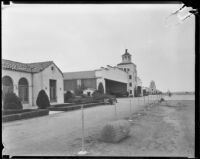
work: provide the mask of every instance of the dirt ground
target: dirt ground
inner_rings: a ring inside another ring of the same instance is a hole
[[[131,130],[129,136],[120,142],[115,144],[102,142],[100,139],[100,132],[105,124],[110,121],[116,120],[114,113],[114,106],[108,105],[101,106],[85,109],[85,147],[88,152],[87,156],[182,156],[193,157],[194,155],[194,108],[194,100],[171,100],[166,103],[156,104],[149,106],[147,103],[144,107],[142,97],[140,101],[136,100],[132,101],[133,105],[132,115]],[[80,110],[55,114],[43,117],[17,121],[8,123],[3,123],[3,132],[2,137],[5,148],[3,154],[26,156],[58,156],[77,156],[77,152],[81,150],[81,113]],[[118,119],[127,119],[130,115],[129,98],[125,99],[119,99],[119,103],[117,105],[117,115]]]
[[[194,101],[169,101],[163,103],[150,106],[147,106],[143,109],[132,115],[131,130],[129,137],[118,143],[113,144],[101,142],[99,138],[99,129],[96,129],[96,134],[93,129],[93,134],[86,137],[86,149],[89,153],[87,154],[90,156],[126,156],[181,156],[194,157],[194,132]],[[71,146],[73,147],[80,146],[81,138],[77,138]],[[72,155],[77,155],[77,153],[72,153]]]

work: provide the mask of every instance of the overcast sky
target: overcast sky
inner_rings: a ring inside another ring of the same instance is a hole
[[[193,16],[187,19],[179,25],[175,25],[177,21],[177,16],[168,17],[174,11],[178,10],[181,6],[180,4],[143,4],[95,5],[76,5],[43,5],[16,5],[6,8],[2,11],[2,58],[26,63],[46,61],[54,61],[57,66],[64,72],[68,72],[99,69],[99,67],[109,65],[114,66],[121,62],[121,56],[128,48],[128,52],[132,54],[132,60],[137,66],[138,75],[142,80],[144,86],[149,86],[151,80],[154,80],[157,88],[163,91],[194,91],[194,71],[195,51],[194,47],[195,37],[195,21]]]

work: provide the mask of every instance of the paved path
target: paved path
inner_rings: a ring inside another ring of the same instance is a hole
[[[74,111],[58,113],[47,116],[30,119],[26,120],[16,121],[8,123],[3,123],[3,129],[2,140],[5,148],[2,154],[17,155],[71,155],[65,151],[69,150],[74,141],[77,137],[81,137],[81,110],[74,110]],[[115,110],[113,105],[103,105],[84,109],[85,121],[85,136],[86,136],[93,132],[94,128],[99,128],[99,131],[105,123],[110,121],[115,120]],[[144,107],[144,102],[143,97],[140,97],[138,106],[138,99],[129,98],[124,98],[118,99],[118,102],[116,106],[117,114],[117,119],[128,117],[130,113],[130,99],[132,104],[132,113]],[[146,96],[146,105],[148,101]],[[77,152],[81,149],[74,151],[78,151]],[[80,145],[81,148],[81,142]]]

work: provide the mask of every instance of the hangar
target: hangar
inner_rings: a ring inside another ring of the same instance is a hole
[[[76,91],[76,89],[80,89],[80,88],[84,90],[85,89],[92,88],[98,90],[101,84],[103,87],[103,91],[104,93],[113,94],[125,93],[127,92],[128,78],[128,74],[116,66],[114,67],[107,65],[107,67],[101,67],[100,69],[89,71],[73,72],[69,72],[63,73],[64,75],[64,91]]]

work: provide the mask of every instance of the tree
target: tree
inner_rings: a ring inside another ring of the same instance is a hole
[[[38,108],[43,109],[45,109],[49,107],[50,106],[50,102],[48,97],[45,91],[43,90],[42,89],[39,93],[37,98],[36,103],[38,106]]]
[[[98,92],[102,94],[104,94],[104,88],[102,83],[100,82],[98,86]]]

